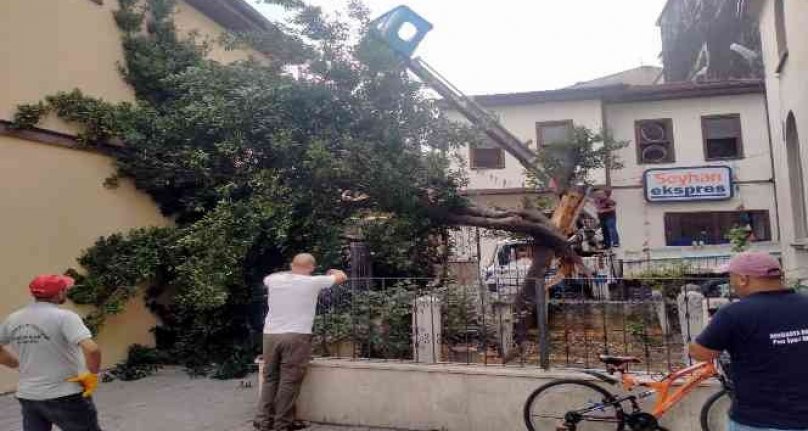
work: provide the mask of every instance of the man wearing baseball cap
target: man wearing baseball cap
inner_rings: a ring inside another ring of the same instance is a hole
[[[29,290],[36,301],[10,315],[0,326],[0,364],[19,370],[19,381],[16,395],[22,407],[23,431],[50,431],[55,424],[63,431],[100,431],[95,406],[90,397],[97,386],[101,357],[100,351],[80,316],[73,312],[57,307],[66,301],[68,289],[75,283],[72,278],[60,275],[39,275],[30,283]]]
[[[690,346],[690,355],[697,360],[713,360],[723,351],[729,352],[735,388],[728,431],[793,430],[808,430],[808,296],[783,287],[782,270],[778,261],[766,253],[746,252],[736,256],[720,271],[729,273],[731,286],[741,300],[720,308],[704,330]]]

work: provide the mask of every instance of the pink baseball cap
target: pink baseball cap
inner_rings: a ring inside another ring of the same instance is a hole
[[[726,264],[718,268],[716,272],[725,273],[731,273],[748,276],[763,278],[778,278],[782,276],[782,269],[779,261],[767,253],[759,252],[745,252],[739,254],[734,257]]]

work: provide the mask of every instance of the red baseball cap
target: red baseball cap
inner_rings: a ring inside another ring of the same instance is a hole
[[[727,273],[763,278],[778,278],[782,276],[783,272],[779,261],[767,253],[759,252],[745,252],[739,254],[732,258],[729,262],[718,269],[718,272]]]
[[[34,278],[29,285],[30,292],[34,297],[41,298],[50,298],[60,293],[61,291],[70,289],[75,283],[74,279],[68,276],[51,274],[43,274]]]

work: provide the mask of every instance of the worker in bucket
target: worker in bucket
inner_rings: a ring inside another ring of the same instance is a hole
[[[620,239],[617,226],[616,208],[617,204],[612,198],[611,188],[602,189],[596,190],[594,194],[594,199],[601,227],[603,239],[603,244],[605,249],[620,248]]]
[[[257,430],[264,431],[274,430],[283,431],[303,429],[307,425],[295,420],[295,406],[310,358],[313,325],[318,297],[322,290],[345,282],[348,278],[342,270],[328,270],[327,275],[317,276],[312,275],[316,267],[316,259],[309,253],[300,253],[293,258],[289,271],[274,273],[264,278],[264,283],[268,290],[268,311],[265,322],[263,345],[264,372],[262,376],[263,382],[258,411],[254,423]]]
[[[50,431],[54,425],[65,431],[100,431],[96,409],[91,397],[98,384],[98,374],[101,362],[101,352],[79,314],[58,307],[66,301],[68,290],[75,284],[72,278],[60,275],[39,275],[30,282],[29,289],[34,301],[27,306],[11,314],[0,326],[0,364],[19,371],[19,380],[16,395],[22,407],[23,431]]]

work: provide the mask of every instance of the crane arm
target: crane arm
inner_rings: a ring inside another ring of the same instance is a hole
[[[519,161],[521,165],[535,174],[538,160],[537,154],[498,122],[493,116],[472,99],[455,87],[433,69],[419,57],[412,59],[407,59],[408,68],[425,83],[431,87],[443,97],[445,101],[463,115],[475,126],[485,133],[493,142]]]
[[[413,52],[428,31],[432,30],[432,25],[406,6],[399,6],[371,22],[371,29],[391,48],[403,58],[408,68],[426,84],[435,90],[449,104],[468,119],[470,123],[485,133],[494,143],[516,159],[524,168],[533,173],[537,172],[538,155],[503,126],[499,122],[495,117],[453,85],[419,57],[412,58]],[[414,28],[415,34],[408,38],[402,37],[401,32],[404,27]]]

